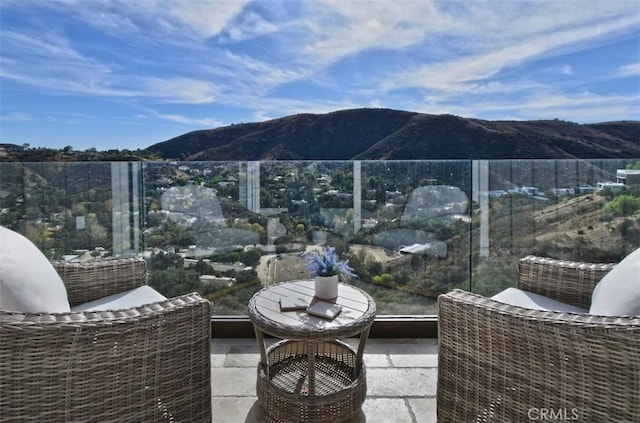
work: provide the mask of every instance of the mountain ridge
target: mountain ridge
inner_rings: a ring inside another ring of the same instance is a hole
[[[144,150],[166,159],[203,160],[384,160],[438,159],[571,159],[640,157],[640,121],[621,121],[581,124],[558,120],[508,121],[504,120],[489,121],[445,114],[437,115],[388,109],[350,109],[321,114],[297,114],[255,123],[245,123],[210,129],[193,131],[153,145]]]

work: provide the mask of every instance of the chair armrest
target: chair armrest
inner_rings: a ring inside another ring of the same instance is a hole
[[[210,338],[211,330],[211,304],[196,294],[189,294],[141,307],[118,311],[52,314],[29,314],[0,311],[0,378],[2,421],[35,421],[136,422],[152,421],[211,422]]]
[[[71,306],[80,304],[138,287],[147,284],[147,268],[146,261],[140,257],[126,258],[99,260],[82,263],[72,263],[57,261],[52,263],[54,267],[61,277],[66,287],[69,301]]]
[[[543,408],[550,410],[566,410],[571,420],[619,422],[637,421],[640,410],[640,403],[637,396],[640,389],[640,317],[608,317],[530,310],[501,303],[475,294],[455,290],[439,297],[439,358],[437,401],[438,419],[439,423],[474,421],[520,422],[534,420],[540,416],[527,414]]]
[[[536,293],[569,304],[586,309],[590,308],[592,292],[596,285],[616,264],[610,263],[592,263],[565,261],[554,259],[534,256],[530,255],[520,259],[518,263],[518,271],[517,288]]]

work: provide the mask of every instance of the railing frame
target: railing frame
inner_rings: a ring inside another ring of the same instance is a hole
[[[438,323],[437,316],[382,316],[376,317],[375,321],[370,331],[369,337],[378,338],[437,338]],[[252,338],[256,336],[252,325],[248,317],[234,316],[214,316],[212,319],[212,338]]]

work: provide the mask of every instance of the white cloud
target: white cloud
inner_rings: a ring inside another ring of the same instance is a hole
[[[633,63],[625,65],[619,68],[617,75],[619,76],[626,77],[640,76],[640,62],[635,62],[637,63]]]
[[[166,121],[174,122],[182,124],[209,127],[216,127],[224,125],[221,121],[216,119],[210,118],[192,118],[181,115],[173,114],[155,114],[156,117]]]
[[[574,71],[572,66],[570,65],[566,65],[562,67],[561,72],[564,76],[565,75],[569,76],[574,74]]]
[[[280,116],[274,116],[270,115],[268,111],[264,110],[258,110],[254,111],[253,116],[254,121],[256,121],[260,122],[270,120],[278,117]]]
[[[228,25],[228,23],[240,13],[248,2],[248,0],[235,0],[231,1],[209,0],[187,0],[173,1],[169,2],[160,0],[155,0],[156,9],[161,16],[166,14],[167,18],[181,23],[183,28],[189,29],[201,37],[210,37],[219,33]],[[130,5],[137,3],[126,0],[126,3]]]
[[[244,9],[249,0],[182,0],[178,1],[156,0],[111,0],[103,2],[80,0],[44,1],[39,6],[49,8],[58,9],[75,17],[79,20],[114,35],[129,36],[133,33],[139,36],[150,35],[167,37],[190,38],[207,38],[218,34],[234,18]]]
[[[141,84],[144,85],[144,91],[138,94],[153,98],[158,98],[165,102],[172,103],[205,104],[214,102],[218,93],[216,85],[207,81],[184,78],[162,78],[149,77],[145,78],[141,78]]]
[[[476,98],[466,102],[461,97],[455,101],[442,101],[438,97],[422,104],[416,104],[412,110],[435,114],[448,113],[466,117],[492,120],[493,119],[533,120],[538,119],[552,119],[559,118],[584,123],[617,120],[622,116],[640,116],[640,103],[636,95],[621,95],[607,96],[586,92],[574,94],[565,94],[550,92],[542,92],[519,97],[512,97],[504,96],[490,99]]]
[[[214,83],[194,78],[178,77],[161,78],[147,73],[143,70],[141,75],[127,73],[136,71],[129,69],[123,70],[121,64],[104,63],[81,52],[66,39],[55,33],[48,32],[39,34],[2,31],[3,44],[9,52],[0,57],[0,77],[35,87],[46,92],[79,94],[88,96],[154,98],[166,102],[197,104],[210,103],[214,101],[218,91]]]
[[[278,32],[283,30],[280,22],[271,22],[267,20],[262,16],[254,12],[247,12],[236,22],[229,22],[224,29],[230,40],[234,42],[242,41],[269,34]]]
[[[23,122],[32,120],[33,118],[31,114],[22,112],[14,112],[3,115],[0,116],[0,121],[9,122]]]
[[[622,27],[628,27],[638,23],[638,16],[630,16],[617,19],[590,27],[583,27],[557,30],[535,35],[510,44],[503,42],[504,47],[497,47],[490,45],[483,51],[466,54],[448,61],[420,66],[405,72],[400,72],[385,83],[386,89],[394,89],[408,87],[421,87],[435,90],[459,92],[467,90],[476,81],[489,80],[507,69],[521,66],[525,63],[543,58],[554,54],[554,52],[569,48],[585,48],[588,42],[596,40],[618,30]]]
[[[3,46],[3,53],[0,59],[2,66],[0,74],[3,78],[15,81],[42,89],[47,92],[63,92],[80,93],[94,95],[114,95],[125,96],[129,94],[112,86],[108,83],[112,76],[112,69],[108,66],[79,52],[70,44],[68,40],[53,32],[30,33],[26,31],[24,33],[2,30],[0,34]]]
[[[581,122],[598,122],[617,119],[621,116],[640,116],[640,106],[637,95],[620,95],[604,96],[588,92],[569,95],[534,95],[517,103],[515,108],[524,119],[541,118],[559,118]]]
[[[144,43],[141,57],[120,57],[121,63],[99,62],[56,34],[46,34],[48,40],[31,38],[51,50],[41,58],[24,56],[14,69],[9,69],[6,74],[37,86],[98,95],[132,96],[145,95],[158,96],[137,88],[158,85],[177,90],[176,95],[166,94],[168,101],[182,101],[188,103],[210,103],[222,91],[239,95],[243,93],[266,93],[285,84],[310,79],[333,85],[324,70],[329,66],[367,50],[407,50],[405,69],[398,72],[390,62],[389,69],[379,68],[367,75],[363,83],[371,82],[380,95],[393,89],[418,88],[455,92],[474,91],[504,71],[564,49],[587,44],[618,30],[639,23],[637,14],[624,15],[633,7],[632,2],[619,1],[592,5],[576,14],[576,2],[457,2],[369,0],[317,0],[300,3],[297,8],[304,12],[302,16],[281,12],[269,22],[265,15],[246,8],[248,1],[195,0],[175,2],[159,0],[114,0],[104,3],[68,0],[54,3],[89,23],[129,37],[128,44]],[[198,41],[176,51],[168,50],[165,57],[152,56],[163,52],[162,43],[170,38],[178,45],[180,36],[210,37],[223,32],[235,41],[266,34],[274,35],[271,51],[261,55],[231,50],[224,52]],[[158,76],[152,74],[154,65],[160,69],[174,72],[165,84],[158,83]],[[47,61],[55,72],[39,73],[28,62]],[[149,62],[146,69],[131,69],[131,65],[145,60]],[[223,77],[215,88],[205,80]],[[181,80],[201,81],[193,84],[174,85]],[[274,2],[274,9],[286,9],[286,5]],[[205,90],[198,94],[187,85]],[[197,69],[205,74],[195,75],[192,69]]]
[[[250,90],[262,91],[264,89],[268,89],[294,81],[300,80],[308,75],[303,67],[294,63],[272,63],[262,60],[254,58],[246,54],[237,54],[227,50],[222,59],[214,64],[215,68],[208,69],[212,74],[223,75],[233,82],[237,83],[237,87],[244,87]]]
[[[377,1],[357,0],[353,1],[325,0],[326,1],[308,2],[309,15],[305,17],[307,36],[303,41],[301,52],[318,64],[328,66],[348,55],[355,54],[368,49],[394,49],[407,47],[422,41],[426,34],[452,28],[451,23],[440,14],[433,0],[415,1]]]

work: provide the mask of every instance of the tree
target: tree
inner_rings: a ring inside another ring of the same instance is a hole
[[[632,195],[626,194],[622,194],[617,196],[611,201],[607,203],[604,207],[604,211],[612,214],[618,216],[629,216],[633,214],[640,209],[640,198],[635,197]]]
[[[261,249],[255,248],[253,248],[243,253],[241,259],[244,264],[248,266],[254,266],[258,264],[263,253]]]
[[[626,168],[630,170],[640,170],[640,161],[633,164],[627,165],[627,167]]]
[[[180,255],[171,253],[166,253],[162,252],[151,256],[148,260],[149,265],[150,269],[155,270],[165,270],[173,268],[183,268],[184,264],[184,259]]]
[[[160,292],[163,296],[170,298],[196,291],[200,292],[202,288],[198,273],[192,270],[174,268],[165,270],[150,272],[149,285]]]
[[[199,260],[196,264],[193,269],[198,273],[201,275],[213,275],[214,273],[213,269],[210,264],[209,264],[202,260]]]

